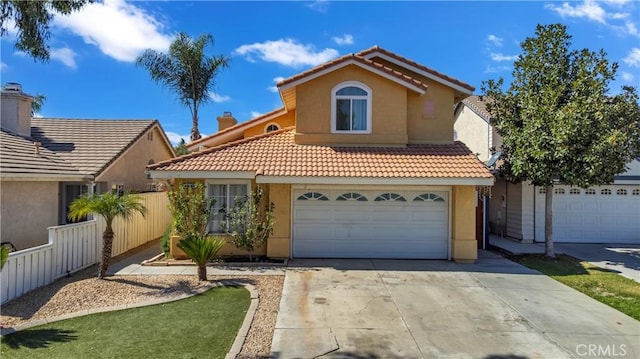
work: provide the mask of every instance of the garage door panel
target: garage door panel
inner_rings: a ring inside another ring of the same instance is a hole
[[[415,197],[431,191],[355,191],[326,189],[318,191],[328,195],[329,201],[294,201],[293,246],[293,257],[376,258],[431,258],[446,259],[448,255],[448,210],[447,193],[433,192],[442,199],[438,202],[430,201],[412,201]],[[338,196],[350,192],[355,192],[366,197],[368,201],[337,201]],[[408,201],[374,201],[384,193],[396,193]],[[294,192],[294,199],[298,196],[299,192]],[[318,212],[316,207],[322,207]]]
[[[639,188],[635,186],[623,185],[611,185],[609,186],[594,187],[596,195],[588,194],[582,189],[576,194],[570,193],[571,187],[567,186],[557,186],[556,188],[565,190],[566,195],[554,195],[553,203],[554,229],[554,241],[560,242],[605,243],[640,243],[640,196],[632,196],[633,190]],[[536,241],[544,241],[544,195],[536,191]]]

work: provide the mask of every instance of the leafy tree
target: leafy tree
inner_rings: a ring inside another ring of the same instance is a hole
[[[97,214],[105,219],[106,225],[103,236],[102,258],[99,269],[98,278],[103,279],[108,269],[112,253],[113,240],[115,236],[112,225],[115,218],[119,217],[129,220],[137,212],[145,216],[146,212],[146,208],[141,202],[141,197],[137,195],[129,194],[120,195],[110,192],[102,194],[87,194],[76,199],[71,203],[69,211],[69,218],[72,220],[78,220],[92,214]]]
[[[148,70],[153,80],[164,85],[175,92],[181,103],[189,108],[192,118],[191,141],[197,140],[201,137],[198,127],[198,112],[200,105],[210,101],[209,92],[215,84],[214,78],[222,68],[227,68],[230,60],[223,55],[219,55],[210,57],[205,54],[204,49],[209,44],[213,44],[213,37],[209,34],[203,34],[194,39],[183,33],[179,33],[170,46],[168,54],[149,49],[137,58],[136,63]]]
[[[174,148],[175,151],[177,156],[181,156],[190,153],[186,145],[186,143],[184,139],[181,139],[180,143],[176,146]]]
[[[31,106],[31,116],[33,116],[40,112],[46,99],[46,96],[39,94],[38,94],[33,97],[33,100]]]
[[[603,50],[594,52],[587,49],[571,50],[571,38],[563,24],[537,25],[535,36],[525,39],[521,46],[523,52],[514,63],[513,80],[506,92],[502,90],[503,79],[484,81],[481,89],[486,93],[488,110],[495,116],[494,125],[503,138],[503,159],[502,172],[509,180],[530,180],[533,185],[545,187],[545,257],[554,258],[552,217],[553,185],[559,183],[586,188],[591,186],[613,183],[615,175],[625,171],[627,163],[640,154],[640,113],[636,88],[625,87],[616,95],[609,94],[608,84],[614,79],[618,67],[617,63],[609,63]]]
[[[49,23],[51,22],[54,13],[66,15],[78,10],[88,3],[94,2],[91,0],[40,0],[36,1],[14,0],[2,0],[0,7],[0,35],[5,36],[9,31],[8,26],[14,24],[17,29],[17,40],[15,46],[17,50],[23,51],[36,60],[48,61],[50,56],[49,51],[49,46],[46,44],[50,37]]]
[[[208,262],[215,258],[220,249],[224,246],[225,241],[217,237],[204,235],[196,233],[189,233],[187,236],[178,242],[177,246],[185,252],[189,258],[193,260],[197,264],[198,270],[197,274],[199,281],[206,281],[207,277],[206,266]]]
[[[215,203],[215,199],[207,199],[205,195],[204,184],[198,183],[193,187],[185,187],[182,183],[178,183],[176,188],[168,192],[170,207],[173,217],[173,227],[177,235],[182,239],[177,243],[177,247],[183,250],[187,256],[195,262],[198,266],[198,278],[202,281],[206,280],[206,264],[215,257],[224,244],[223,240],[206,234],[207,230],[207,226],[212,214],[212,209]]]
[[[169,204],[170,210],[173,216],[173,227],[176,233],[184,239],[190,234],[197,234],[204,235],[207,230],[207,226],[212,214],[212,209],[216,199],[207,199],[205,196],[204,184],[200,183],[196,183],[194,187],[185,187],[183,183],[178,183],[175,188],[168,192]]]
[[[275,222],[273,214],[274,204],[270,202],[266,204],[263,211],[260,210],[263,196],[263,191],[261,186],[257,186],[255,190],[244,200],[237,198],[234,206],[227,215],[229,225],[223,224],[223,228],[230,237],[229,241],[238,248],[245,250],[249,253],[249,258],[252,262],[252,252],[263,243],[267,240],[272,231]]]

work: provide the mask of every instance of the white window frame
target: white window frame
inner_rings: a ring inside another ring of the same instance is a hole
[[[347,81],[339,84],[332,88],[331,93],[331,132],[338,134],[371,134],[372,126],[372,92],[371,88],[361,82],[353,81]],[[363,99],[367,101],[367,117],[366,130],[337,130],[337,120],[336,116],[337,108],[336,103],[338,99]],[[347,87],[357,87],[367,92],[367,96],[343,96],[335,95],[338,91]]]
[[[212,197],[212,193],[209,193],[209,185],[227,185],[227,207],[230,202],[228,197],[229,195],[229,185],[235,185],[239,184],[247,186],[247,196],[251,195],[252,191],[251,180],[205,180],[205,195],[208,200]],[[220,234],[222,233],[219,228],[211,228],[213,220],[210,220],[207,224],[207,229],[208,233],[215,234]],[[226,209],[229,211],[229,208]]]

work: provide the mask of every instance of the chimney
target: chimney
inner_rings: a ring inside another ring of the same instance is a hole
[[[32,97],[22,92],[22,85],[15,83],[7,83],[2,89],[1,93],[0,116],[0,126],[3,130],[17,134],[24,137],[31,137],[31,105],[33,101]]]
[[[231,112],[224,112],[222,116],[218,116],[217,118],[218,124],[218,132],[230,127],[231,127],[237,124],[237,120],[233,117]]]

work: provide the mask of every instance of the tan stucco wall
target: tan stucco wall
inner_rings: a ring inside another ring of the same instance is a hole
[[[454,129],[456,133],[456,139],[465,143],[472,152],[478,154],[478,158],[485,163],[491,155],[489,151],[489,124],[474,112],[466,106],[462,106],[458,113],[454,126]]]
[[[292,110],[283,115],[268,121],[268,122],[255,125],[249,128],[244,131],[244,138],[247,138],[266,133],[265,130],[268,125],[274,123],[278,125],[281,129],[293,126],[295,126],[295,110]]]
[[[422,80],[427,83],[428,87],[426,94],[421,96],[419,94],[409,91],[408,102],[408,134],[410,143],[452,143],[453,139],[453,123],[454,93],[453,89],[430,80]]]
[[[114,164],[96,178],[96,182],[108,182],[109,189],[114,184],[124,184],[126,191],[148,191],[148,185],[153,180],[146,178],[145,169],[151,159],[156,163],[165,160],[170,159],[172,155],[163,138],[159,128],[156,126],[149,130],[153,132],[152,141],[148,140],[147,134],[145,134],[122,155],[118,158]]]
[[[303,144],[407,144],[407,88],[353,65],[350,65],[298,86],[296,90],[297,94],[296,111],[296,143]],[[331,92],[336,85],[347,81],[359,81],[372,89],[372,123],[371,134],[331,134]]]
[[[59,186],[58,182],[34,182],[12,181],[1,181],[0,186],[0,238],[2,242],[12,242],[19,250],[47,243],[48,239],[47,227],[58,225],[58,200]]]
[[[267,256],[271,258],[288,258],[290,255],[291,231],[291,186],[288,184],[269,184],[269,199],[274,205],[274,216],[275,222],[272,235],[267,242]]]
[[[452,218],[452,257],[454,261],[463,262],[474,262],[477,258],[477,242],[475,236],[475,186],[454,186],[452,193],[453,197]]]

